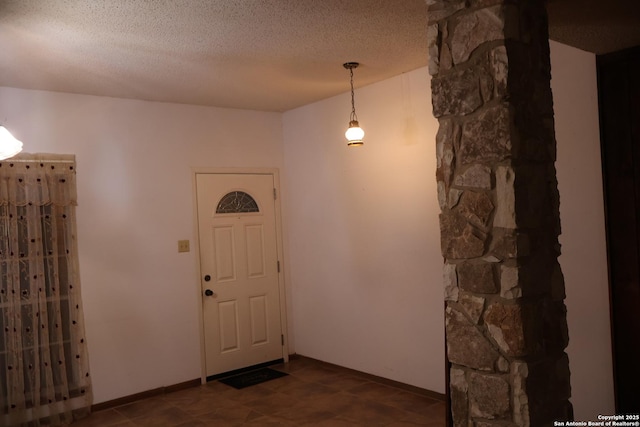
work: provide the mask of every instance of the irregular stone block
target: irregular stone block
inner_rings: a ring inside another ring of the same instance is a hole
[[[460,215],[452,211],[445,211],[440,214],[441,248],[443,254],[447,259],[446,253],[448,253],[450,247],[454,244],[454,240],[460,238],[468,224],[466,220]]]
[[[452,367],[450,373],[450,386],[465,393],[465,395],[468,390],[468,386],[466,378],[465,371],[458,368]]]
[[[524,233],[519,233],[512,229],[506,229],[495,227],[493,227],[492,239],[490,247],[490,252],[494,254],[501,259],[511,259],[528,256],[530,253],[530,245],[529,236]]]
[[[511,382],[513,389],[513,421],[519,426],[529,426],[529,411],[528,398],[526,388],[526,382],[528,375],[528,365],[524,362],[516,361],[512,363],[511,372]]]
[[[559,263],[555,262],[554,268],[551,279],[551,296],[554,301],[561,301],[566,298],[564,277]]]
[[[492,254],[482,257],[483,261],[490,263],[497,263],[501,261],[501,259],[500,259],[494,255],[490,255]]]
[[[440,214],[441,246],[441,250],[444,257],[450,259],[473,258],[479,257],[483,255],[485,248],[485,243],[487,236],[468,223],[461,215],[451,211],[446,211]]]
[[[451,165],[455,157],[453,150],[454,145],[457,141],[459,130],[457,133],[457,127],[452,120],[441,119],[439,122],[439,127],[436,136],[436,158],[437,164],[435,165],[439,168],[445,165]]]
[[[479,77],[480,92],[484,103],[488,103],[492,98],[493,100],[494,84],[492,77],[487,73],[486,73],[484,68],[480,68],[482,72]]]
[[[508,76],[508,58],[507,51],[505,46],[500,46],[490,50],[489,59],[493,77],[494,85],[494,97],[502,99],[508,94],[507,88]]]
[[[478,329],[477,327],[470,323],[462,313],[450,307],[446,308],[445,317],[447,340],[447,352],[448,358],[451,363],[485,371],[494,371],[494,367],[499,359],[500,355],[492,345]]]
[[[563,301],[555,301],[545,300],[542,305],[541,311],[542,323],[542,343],[547,352],[558,352],[563,350],[567,347],[569,340],[568,328],[566,318],[566,307]]]
[[[519,226],[527,228],[548,227],[552,230],[559,216],[552,202],[556,198],[557,186],[555,179],[555,170],[552,175],[546,166],[535,165],[519,165],[515,171],[517,178],[515,181],[515,192],[518,196],[516,200],[516,208],[518,217],[517,221]]]
[[[514,304],[506,305],[499,303],[494,303],[489,306],[485,312],[484,316],[484,320],[490,335],[506,355],[516,357],[520,357],[526,355],[527,351],[523,325],[523,313],[520,305]]]
[[[487,165],[474,164],[463,172],[455,177],[454,184],[459,187],[476,189],[489,190],[492,188],[491,181],[491,170]]]
[[[458,204],[460,199],[463,192],[464,191],[453,188],[452,187],[449,191],[448,198],[448,209],[452,209]]]
[[[555,368],[556,384],[556,390],[560,399],[569,399],[571,395],[570,373],[568,356],[566,353],[562,353],[562,355],[556,360],[554,368]]]
[[[485,294],[493,294],[498,292],[498,288],[494,276],[492,264],[486,263],[475,264],[467,263],[463,263],[458,266],[458,283],[460,288],[465,291],[469,292]]]
[[[510,423],[506,423],[502,420],[490,421],[482,420],[484,421],[476,421],[473,423],[473,427],[520,427],[518,426]]]
[[[508,382],[503,376],[489,375],[474,372],[470,374],[469,389],[470,411],[471,416],[489,419],[501,418],[507,415],[510,409],[510,387]]]
[[[484,309],[485,298],[474,296],[467,293],[463,293],[459,296],[458,300],[461,306],[462,306],[469,317],[473,322],[477,325]]]
[[[502,6],[496,5],[461,16],[457,21],[453,32],[451,44],[453,61],[457,64],[467,61],[474,50],[482,44],[491,41],[504,39],[504,16]]]
[[[563,353],[556,358],[549,358],[536,363],[528,364],[527,393],[529,404],[529,412],[531,420],[531,425],[548,425],[553,420],[565,420],[572,419],[572,408],[568,400],[571,394],[569,378],[569,363],[567,355]]]
[[[449,22],[448,20],[444,20],[439,23],[442,35],[441,40],[448,40],[449,36],[449,30],[448,32],[449,26]],[[446,43],[441,44],[444,46]]]
[[[476,192],[467,191],[463,193],[456,209],[460,214],[466,218],[469,222],[478,227],[486,227],[494,206],[488,194],[484,192],[480,193]]]
[[[439,206],[441,211],[444,210],[447,206],[447,194],[446,187],[444,181],[438,180],[437,183],[437,194]]]
[[[469,0],[468,2],[470,7],[478,8],[482,8],[490,6],[492,6],[504,3],[504,0]]]
[[[478,69],[472,68],[467,68],[461,71],[448,74],[444,77],[432,79],[431,85],[432,91],[432,95],[433,115],[437,118],[447,115],[467,115],[475,111],[483,105],[483,101],[480,88],[480,78]]]
[[[465,7],[465,1],[463,0],[446,1],[434,0],[426,0],[428,7],[428,18],[430,23],[438,21],[445,19]]]
[[[450,373],[451,410],[453,421],[455,427],[468,427],[468,386],[464,370],[456,368],[451,368]]]
[[[497,367],[499,372],[503,372],[504,373],[509,372],[510,367],[509,365],[509,361],[503,357],[500,357],[497,363]]]
[[[445,264],[443,270],[443,277],[445,293],[445,301],[458,301],[459,291],[457,282],[456,265],[454,264]]]
[[[501,265],[501,277],[500,281],[501,285],[501,290],[500,294],[503,298],[508,299],[514,299],[518,298],[522,296],[522,289],[519,282],[519,267],[514,266]]]
[[[517,261],[521,267],[520,278],[520,285],[523,292],[523,296],[545,296],[551,294],[553,284],[552,279],[557,262],[557,257],[550,253],[549,242],[549,236],[545,237],[543,230],[537,230],[533,238],[536,239],[534,244],[536,249],[532,254],[525,259]],[[547,245],[546,249],[543,245]]]
[[[483,163],[489,163],[502,161],[510,157],[512,148],[510,132],[510,117],[509,106],[502,104],[482,109],[475,117],[469,119],[463,124],[460,143],[459,157],[462,164]]]
[[[436,136],[436,178],[445,182],[445,188],[449,188],[451,184],[454,172],[453,170],[455,159],[454,145],[459,137],[459,127],[450,120],[440,120],[440,124]]]
[[[443,42],[441,46],[439,63],[440,63],[440,71],[446,71],[450,70],[453,66],[453,61],[451,56],[451,52],[449,46],[446,42]]]
[[[439,71],[439,59],[440,55],[439,50],[439,45],[440,45],[438,24],[434,24],[427,27],[427,46],[429,61],[428,68],[430,75],[436,75]]]
[[[516,229],[515,196],[515,174],[512,168],[507,166],[500,166],[496,168],[495,176],[496,178],[496,211],[493,222],[494,227]]]

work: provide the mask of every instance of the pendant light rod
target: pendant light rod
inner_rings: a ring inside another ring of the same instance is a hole
[[[357,116],[355,110],[354,94],[353,77],[353,69],[357,68],[360,64],[357,62],[348,62],[342,65],[349,70],[350,74],[351,99],[352,109],[350,119],[350,121],[357,121]]]
[[[349,127],[345,133],[345,136],[348,141],[348,146],[362,146],[363,144],[364,131],[360,127],[355,110],[353,75],[353,69],[357,68],[360,64],[357,62],[348,62],[343,64],[344,68],[349,70],[350,74],[351,100],[352,108],[350,118]]]

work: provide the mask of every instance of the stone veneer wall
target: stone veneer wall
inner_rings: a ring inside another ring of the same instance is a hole
[[[555,142],[546,11],[542,0],[427,0],[429,11],[429,70],[432,77],[433,112],[440,122],[436,139],[438,200],[440,205],[441,247],[445,261],[444,270],[446,313],[447,356],[452,365],[450,372],[451,406],[454,426],[553,425],[553,420],[571,419],[569,363],[564,350],[568,343],[563,276],[557,258],[560,252],[558,237],[560,233],[559,200],[555,170]]]

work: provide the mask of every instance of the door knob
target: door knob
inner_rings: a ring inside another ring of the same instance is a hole
[[[214,292],[212,290],[208,289],[206,289],[204,293],[205,293],[206,296],[213,296],[214,294]]]
[[[207,274],[207,275],[204,276],[204,280],[207,282],[209,282],[211,280],[211,276]]]

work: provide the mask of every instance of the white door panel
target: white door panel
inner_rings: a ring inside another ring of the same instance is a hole
[[[203,315],[205,342],[206,374],[209,376],[278,359],[283,357],[282,335],[277,248],[273,175],[264,174],[196,174],[196,183],[203,303]],[[252,198],[257,206],[250,203],[247,210],[243,204]],[[205,295],[206,290],[213,291],[213,295]],[[219,205],[222,212],[215,212]]]

